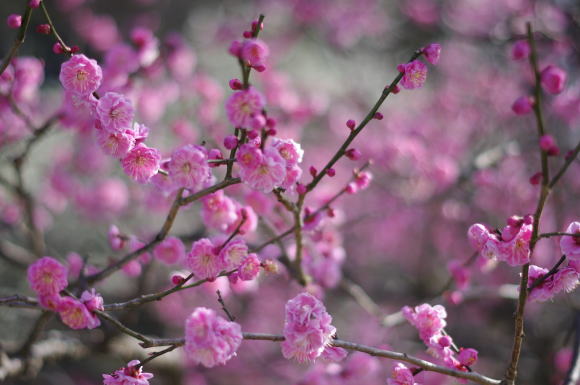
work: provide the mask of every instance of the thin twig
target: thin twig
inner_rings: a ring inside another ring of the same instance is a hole
[[[45,5],[45,1],[41,1],[41,7],[47,22],[50,26],[51,32],[62,48],[66,54],[71,54],[72,51],[70,47],[66,44],[57,31],[54,24],[53,23],[51,18]]]
[[[0,76],[4,72],[12,60],[16,55],[20,47],[24,42],[26,37],[26,33],[29,25],[32,12],[32,7],[27,6],[23,16],[22,23],[20,27],[16,38],[12,46],[3,60],[0,66]]]
[[[528,293],[528,279],[530,263],[526,263],[522,268],[520,283],[520,290],[515,317],[515,327],[511,359],[505,375],[505,380],[508,385],[514,385],[518,372],[518,367],[524,336],[524,314]],[[539,227],[542,213],[547,199],[550,192],[548,159],[546,151],[540,149],[542,172],[542,185],[536,209],[533,218],[534,218],[531,237],[529,245],[529,254],[531,259],[538,239]],[[533,107],[537,123],[538,138],[541,138],[545,132],[541,106],[541,76],[539,71],[536,47],[532,29],[531,23],[527,23],[527,31],[528,41],[531,47],[530,62],[535,79],[535,84],[534,91],[535,101]]]
[[[562,263],[566,260],[566,256],[562,255],[558,262],[545,274],[541,277],[535,281],[533,283],[528,289],[528,292],[530,292],[534,289],[539,286],[549,278],[555,274]]]
[[[227,308],[225,303],[221,295],[220,289],[216,291],[218,298],[218,303],[221,305],[222,309],[227,316],[229,320],[233,322],[234,321],[236,320],[236,317],[231,314]]]

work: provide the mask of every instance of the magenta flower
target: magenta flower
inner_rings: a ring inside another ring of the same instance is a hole
[[[225,261],[221,258],[212,242],[206,238],[202,238],[192,244],[191,250],[188,254],[185,261],[186,265],[198,279],[213,279],[217,277],[217,275],[227,267]]]
[[[38,260],[28,267],[27,276],[31,288],[39,295],[53,295],[57,294],[68,286],[67,273],[67,268],[54,258],[46,256]]]
[[[440,44],[436,43],[432,43],[425,47],[422,51],[424,55],[426,60],[430,63],[434,65],[438,64],[440,58],[441,46]]]
[[[520,60],[525,59],[530,55],[531,49],[529,44],[527,40],[518,40],[513,44],[511,52],[512,59],[516,60]]]
[[[151,177],[157,173],[160,167],[161,158],[161,154],[156,148],[150,148],[143,144],[139,144],[128,153],[121,161],[124,172],[134,180],[140,183],[147,183]]]
[[[427,67],[422,61],[418,60],[413,61],[408,63],[401,64],[397,66],[397,70],[403,74],[400,84],[406,89],[414,89],[419,88],[423,86],[426,80],[427,74]]]
[[[193,145],[186,145],[173,151],[171,159],[167,164],[167,169],[174,184],[178,187],[184,187],[193,190],[199,190],[211,177],[211,172],[207,161],[208,159],[206,150],[201,147]]]
[[[558,94],[562,92],[564,88],[567,76],[566,72],[562,69],[556,66],[548,65],[541,73],[541,84],[545,91],[551,94]]]
[[[227,116],[231,123],[236,127],[249,128],[252,122],[253,117],[262,113],[262,110],[265,105],[265,100],[262,94],[252,87],[248,89],[235,92],[226,100],[226,110]]]
[[[281,157],[285,160],[287,168],[290,168],[302,162],[304,152],[301,147],[300,144],[291,139],[284,139],[272,138],[271,146],[278,151]]]
[[[470,366],[474,365],[477,361],[478,357],[478,351],[472,348],[461,348],[458,354],[457,358],[461,365],[466,366]]]
[[[93,328],[99,325],[94,320],[95,316],[91,313],[83,303],[78,300],[71,297],[62,297],[58,309],[59,314],[62,322],[71,328],[77,330],[87,328]]]
[[[202,199],[202,219],[205,226],[222,231],[226,231],[230,225],[234,224],[237,218],[236,211],[236,206],[233,200],[228,197],[224,194],[223,190],[220,190],[215,193],[208,195]]]
[[[239,238],[235,238],[228,242],[220,251],[219,256],[227,265],[227,269],[234,269],[239,267],[242,263],[248,256],[248,247],[246,243],[243,239]]]
[[[405,317],[418,331],[421,339],[429,346],[432,337],[440,335],[446,324],[445,318],[448,316],[444,307],[440,305],[431,306],[428,304],[422,304],[413,309],[407,306],[403,307],[402,312]]]
[[[262,40],[258,39],[249,39],[244,42],[240,50],[241,59],[248,63],[250,66],[255,67],[259,66],[263,67],[267,58],[269,54],[269,48]]]
[[[104,96],[99,99],[97,106],[97,114],[102,125],[105,130],[113,132],[122,132],[127,129],[131,129],[134,117],[134,108],[131,102],[128,98],[121,94],[113,92],[107,92]]]
[[[286,307],[285,323],[283,332],[285,339],[282,343],[282,352],[284,357],[288,359],[295,359],[301,362],[310,361],[314,360],[322,354],[326,346],[330,344],[333,336],[336,332],[336,328],[331,325],[332,317],[327,313],[323,303],[309,293],[302,293],[287,302]]]
[[[393,368],[391,374],[391,378],[387,379],[387,385],[419,385],[414,381],[414,377],[412,371],[402,363],[397,363]]]
[[[560,245],[562,253],[568,258],[575,261],[580,261],[580,228],[580,222],[575,221],[575,222],[570,223],[566,230],[566,233],[578,234],[579,236],[575,237],[569,236],[562,236],[560,240]]]
[[[260,269],[260,261],[258,257],[255,253],[251,253],[243,260],[238,270],[238,275],[240,279],[244,281],[248,281],[252,280],[258,276]]]
[[[511,108],[513,112],[517,115],[523,115],[527,114],[532,111],[534,102],[534,99],[530,96],[522,96],[517,99],[516,99]]]
[[[111,374],[103,374],[103,385],[150,385],[148,380],[154,377],[151,373],[142,372],[142,368],[139,364],[141,362],[137,360],[133,360],[128,363],[126,367],[121,368],[117,370]]]
[[[206,367],[212,367],[218,365],[223,365],[236,355],[236,351],[239,347],[243,339],[240,325],[234,322],[230,322],[216,315],[215,311],[201,307],[195,309],[193,313],[187,318],[185,325],[185,345],[184,349],[188,358],[197,364],[201,364]]]
[[[131,130],[127,130],[115,132],[108,131],[104,129],[96,129],[97,137],[97,142],[105,154],[112,156],[115,158],[122,158],[135,146],[135,139]]]
[[[276,187],[280,185],[284,182],[286,175],[286,168],[284,159],[279,155],[277,151],[271,148],[266,148],[262,154],[261,161],[255,169],[243,167],[240,163],[240,176],[243,182],[247,184],[252,188],[267,193],[271,192]]]
[[[529,262],[530,254],[529,245],[532,233],[532,224],[524,224],[523,223],[512,240],[500,242],[498,249],[499,253],[497,255],[498,260],[504,261],[511,266],[518,266]],[[502,240],[504,237],[507,229],[511,230],[512,226],[506,226],[502,232]]]
[[[74,93],[86,96],[90,95],[99,88],[103,77],[101,68],[95,60],[87,58],[84,54],[78,54],[73,56],[67,61],[62,64],[59,79],[65,90]]]
[[[58,311],[58,309],[61,303],[63,297],[60,296],[60,294],[48,294],[44,295],[39,295],[38,300],[40,305],[44,308],[53,311]]]
[[[239,167],[245,170],[254,170],[261,164],[263,155],[261,150],[257,147],[251,144],[245,144],[241,146],[236,154],[236,160]]]
[[[179,238],[175,237],[168,237],[155,247],[153,251],[153,255],[158,259],[162,261],[167,264],[174,264],[181,261],[185,258],[185,247],[183,243]]]

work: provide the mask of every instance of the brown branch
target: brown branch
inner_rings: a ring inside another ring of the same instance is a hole
[[[376,103],[361,122],[349,135],[345,141],[340,147],[335,154],[324,167],[307,186],[307,192],[312,191],[318,184],[326,174],[329,169],[333,167],[336,162],[345,154],[349,146],[365,127],[373,118],[380,107],[386,99],[393,91],[404,75],[403,73],[399,73],[389,86],[384,89]],[[416,59],[421,55],[421,51],[416,51],[409,60],[410,62]]]
[[[580,141],[576,146],[572,153],[570,155],[566,160],[564,164],[556,174],[553,178],[551,182],[549,184],[549,188],[552,189],[558,182],[568,169],[569,167],[574,161],[578,156],[580,152]]]
[[[576,233],[556,232],[552,232],[550,233],[543,233],[538,235],[538,238],[547,238],[552,237],[563,236],[580,237],[580,233]]]
[[[236,320],[236,317],[231,314],[227,308],[227,307],[221,295],[220,289],[216,291],[218,298],[218,303],[221,305],[222,309],[230,321],[232,321],[232,322]]]
[[[458,378],[466,379],[480,384],[489,385],[500,385],[501,381],[480,374],[475,372],[464,372],[437,365],[430,362],[409,355],[404,353],[380,349],[339,339],[334,339],[331,343],[332,346],[365,353],[373,356],[386,358],[399,361],[406,362],[419,367],[426,371],[431,371]],[[255,340],[279,342],[284,340],[285,336],[259,333],[250,333],[244,332],[243,335],[244,340]],[[141,345],[147,347],[177,345],[180,346],[186,343],[182,337],[177,339],[155,339]]]
[[[188,285],[185,284],[194,276],[191,273],[182,283],[171,288],[160,292],[143,295],[125,302],[104,305],[104,309],[107,311],[114,311],[138,307],[144,304],[151,302],[158,301],[171,294],[183,290],[199,286],[209,281],[208,279],[199,280]],[[220,273],[217,277],[227,276],[238,270],[236,269]]]
[[[183,198],[182,198],[180,203],[182,206],[193,202],[212,193],[216,192],[227,187],[241,182],[240,178],[229,178],[231,179],[226,179],[212,186]]]
[[[526,263],[522,268],[520,283],[520,290],[515,317],[515,327],[511,359],[505,375],[505,379],[508,385],[514,385],[518,372],[518,367],[524,336],[524,314],[528,293],[528,279],[530,263]],[[532,232],[529,247],[531,259],[537,242],[539,238],[539,228],[542,212],[550,191],[549,180],[549,171],[547,153],[540,148],[542,172],[542,183],[541,190],[534,216]],[[527,31],[528,41],[531,47],[530,64],[534,74],[535,80],[534,95],[535,93],[535,100],[533,108],[537,123],[538,138],[541,138],[545,132],[541,106],[541,76],[538,66],[537,53],[531,23],[527,23]]]

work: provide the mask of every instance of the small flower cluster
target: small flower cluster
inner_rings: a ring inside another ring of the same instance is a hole
[[[446,366],[457,370],[464,371],[468,370],[467,367],[473,365],[477,360],[478,353],[475,349],[467,348],[460,348],[457,354],[453,349],[453,341],[451,337],[444,332],[447,314],[445,308],[440,305],[431,306],[428,304],[422,304],[413,309],[407,306],[403,307],[402,312],[405,317],[418,331],[420,337],[433,355],[443,360]]]
[[[263,41],[255,37],[259,31],[263,29],[263,23],[259,23],[258,21],[254,21],[251,26],[251,30],[247,31],[244,31],[243,36],[246,39],[242,41],[233,41],[229,49],[230,54],[240,59],[243,63],[259,72],[263,72],[266,68],[265,64],[269,54],[269,48]]]
[[[274,137],[264,148],[260,148],[259,143],[254,143],[250,142],[242,145],[236,155],[237,162],[241,179],[252,188],[266,193],[271,192],[274,188],[279,187],[286,189],[291,189],[295,187],[296,183],[302,175],[302,170],[298,164],[302,162],[303,152],[299,144],[290,139],[283,140]]]
[[[579,285],[580,274],[579,269],[580,265],[572,262],[566,267],[557,270],[554,274],[548,275],[549,270],[535,265],[530,265],[528,275],[528,287],[532,288],[528,296],[528,300],[541,302],[549,300],[562,291],[567,292],[573,291]],[[541,279],[539,283],[536,282]]]
[[[561,252],[569,259],[568,266],[559,269],[552,273],[548,269],[533,265],[530,266],[528,276],[528,287],[532,288],[529,294],[529,300],[542,302],[551,299],[560,292],[572,292],[580,283],[580,236],[574,236],[566,235],[561,237],[560,244]],[[580,235],[580,222],[574,221],[568,226],[565,232],[567,234],[576,234]]]
[[[532,233],[533,216],[529,215],[523,217],[513,216],[508,218],[506,227],[502,230],[492,230],[481,224],[475,224],[470,227],[468,231],[468,236],[472,246],[484,256],[491,259],[495,259],[506,262],[511,266],[518,266],[528,263],[530,259],[530,253],[529,244]]]
[[[220,190],[215,193],[208,195],[202,199],[202,203],[201,214],[203,222],[206,227],[220,231],[224,233],[232,233],[241,224],[239,231],[240,234],[248,234],[254,232],[257,227],[258,218],[256,213],[252,207],[248,205],[243,205],[236,200],[225,195],[224,190]]]
[[[397,363],[393,368],[391,374],[391,378],[387,379],[387,385],[420,385],[414,381],[414,376],[412,370],[408,368],[408,367],[401,363]]]
[[[103,374],[103,385],[149,385],[149,380],[155,376],[151,373],[142,372],[142,368],[139,360],[132,360],[124,367],[117,370],[111,374]]]
[[[302,293],[287,302],[285,312],[285,321],[283,334],[285,339],[282,343],[282,352],[284,357],[288,359],[294,358],[300,362],[312,361],[321,356],[332,340],[336,332],[336,328],[331,325],[332,318],[327,312],[322,302],[310,294],[306,293]]]
[[[105,153],[120,160],[125,173],[139,183],[146,183],[159,171],[161,159],[161,154],[158,149],[147,147],[144,142],[148,135],[149,130],[146,126],[134,123],[135,111],[132,103],[125,95],[115,92],[108,92],[98,99],[96,92],[103,80],[103,71],[96,61],[88,58],[82,54],[77,54],[62,64],[59,79],[65,90],[65,108],[73,108],[81,106],[89,110],[90,115],[95,116],[95,123],[97,139],[100,146]]]
[[[213,367],[217,365],[223,365],[237,354],[236,353],[243,339],[240,325],[234,322],[228,321],[219,316],[211,309],[201,307],[196,309],[187,319],[185,325],[185,350],[187,357],[197,364],[201,364],[206,367]]]
[[[191,250],[187,255],[185,261],[186,267],[199,279],[204,279],[213,280],[223,271],[237,269],[239,270],[229,276],[234,283],[238,278],[245,281],[253,279],[257,277],[261,264],[256,254],[249,253],[247,244],[240,238],[235,238],[224,244],[220,237],[212,241],[207,238],[202,238],[192,244]]]
[[[414,60],[410,62],[397,65],[397,70],[403,75],[400,82],[404,89],[412,89],[421,88],[425,83],[427,76],[427,67],[421,60]],[[439,61],[441,48],[440,44],[433,43],[422,49],[421,52],[429,63],[436,65]]]
[[[58,312],[63,323],[73,329],[95,328],[100,325],[100,321],[93,311],[97,310],[103,310],[103,298],[93,290],[82,292],[80,300],[69,296],[61,296],[60,292],[68,286],[67,271],[66,267],[64,266],[54,258],[46,256],[29,266],[27,273],[28,280],[31,287],[38,295],[40,305],[46,309]]]

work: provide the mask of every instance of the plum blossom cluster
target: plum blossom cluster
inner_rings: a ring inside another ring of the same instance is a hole
[[[103,385],[149,385],[149,379],[154,377],[152,373],[142,372],[142,367],[139,360],[132,360],[125,367],[121,368],[110,374],[103,374]]]
[[[445,365],[451,368],[462,371],[467,371],[469,366],[473,365],[477,361],[478,353],[475,349],[469,348],[465,348],[455,349],[454,344],[452,339],[444,330],[446,323],[447,312],[442,305],[438,305],[432,306],[428,304],[423,304],[413,308],[406,306],[402,308],[402,312],[407,321],[417,329],[420,337],[427,347],[429,352],[443,361]],[[402,368],[401,375],[406,373]]]
[[[68,286],[67,272],[67,268],[54,258],[45,256],[29,266],[27,273],[28,281],[32,289],[37,293],[40,305],[44,308],[58,313],[63,323],[73,329],[92,329],[100,326],[100,320],[94,312],[96,310],[103,310],[103,298],[93,289],[89,291],[85,289],[79,300],[70,296],[62,296],[60,292]]]
[[[414,376],[412,370],[405,365],[401,363],[397,363],[393,368],[391,374],[391,378],[387,378],[387,385],[420,385],[414,381]]]
[[[234,282],[239,278],[244,281],[252,280],[258,276],[262,264],[257,255],[253,253],[249,253],[248,247],[243,239],[239,238],[235,238],[225,243],[222,237],[218,237],[212,240],[207,238],[203,238],[193,243],[190,251],[187,255],[185,261],[186,266],[198,279],[204,279],[213,280],[222,272],[229,270],[237,270],[229,275],[230,280]]]
[[[468,230],[468,237],[473,247],[484,256],[491,259],[496,259],[507,263],[511,266],[516,266],[523,265],[529,262],[530,258],[530,250],[529,245],[532,234],[533,220],[533,216],[528,215],[524,217],[514,216],[507,219],[507,225],[500,231],[489,228],[482,224],[474,224]]]
[[[125,95],[115,92],[107,92],[99,98],[96,92],[103,82],[103,71],[96,61],[81,54],[76,54],[62,64],[59,79],[65,91],[65,104],[64,109],[74,109],[80,107],[88,110],[90,116],[94,116],[94,122],[98,142],[105,153],[120,160],[126,174],[139,183],[146,183],[158,172],[161,160],[161,153],[156,149],[147,147],[144,142],[149,133],[149,129],[144,125],[134,124],[135,112],[133,104]]]
[[[421,60],[414,60],[410,62],[397,65],[397,70],[403,75],[400,83],[404,89],[415,89],[423,86],[427,78],[427,66]],[[427,61],[435,66],[439,62],[441,47],[439,43],[433,43],[423,48],[421,52]]]
[[[282,352],[284,357],[288,359],[295,359],[300,362],[312,361],[321,356],[326,349],[328,349],[336,332],[336,328],[331,325],[332,317],[327,312],[322,302],[312,295],[307,293],[302,293],[287,302],[285,309],[285,321],[283,334],[285,339],[282,343]]]
[[[278,187],[289,190],[295,188],[298,181],[302,174],[302,170],[298,165],[302,160],[303,152],[299,144],[290,139],[285,140],[274,138],[265,147],[261,148],[259,144],[251,142],[241,145],[236,155],[237,163],[239,167],[240,179],[252,188],[267,193]]]
[[[252,233],[256,230],[258,222],[258,218],[254,209],[249,205],[243,205],[235,199],[227,196],[222,189],[214,193],[208,195],[202,199],[201,215],[204,224],[207,228],[219,231],[223,233],[232,233],[239,227],[238,232],[243,235]]]
[[[187,318],[185,325],[185,350],[188,359],[192,360],[195,364],[200,364],[206,367],[213,367],[217,365],[222,365],[234,357],[243,339],[240,325],[234,322],[228,321],[217,315],[213,310],[201,307],[194,310],[192,314]]]
[[[561,292],[572,292],[580,283],[580,222],[574,221],[567,228],[565,233],[570,235],[561,236],[560,247],[562,253],[568,260],[567,266],[559,268],[555,271],[551,271],[545,268],[534,265],[530,265],[528,277],[529,281],[528,287],[530,287],[529,299],[533,301],[544,301],[553,299],[554,296]]]

